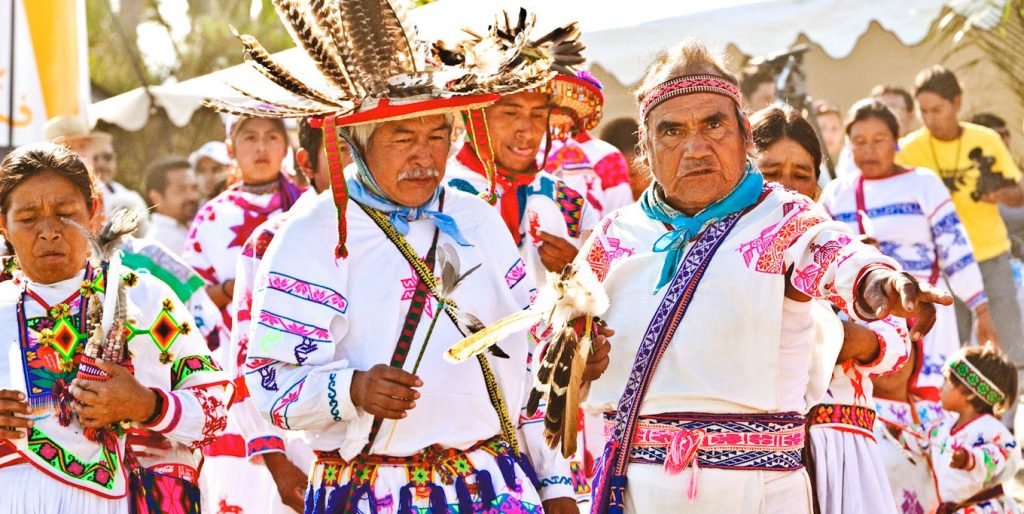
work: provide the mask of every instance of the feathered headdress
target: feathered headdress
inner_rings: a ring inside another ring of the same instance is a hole
[[[545,93],[549,96],[554,107],[549,118],[548,139],[564,139],[581,127],[588,130],[596,126],[602,116],[603,97],[599,83],[579,68],[585,61],[582,52],[585,48],[580,39],[580,30],[575,22],[557,28],[535,40],[529,41],[524,37],[536,20],[521,9],[514,26],[506,13],[503,20],[497,20],[486,38],[464,28],[471,37],[450,49],[440,42],[435,45],[435,52],[444,63],[452,65],[480,61],[475,49],[493,44],[501,44],[510,48],[518,48],[518,55],[512,64],[535,59],[550,60],[550,68],[558,73],[550,79],[516,91]],[[488,201],[494,203],[497,199],[495,192],[495,169],[487,127],[486,117],[482,109],[466,110],[466,124],[469,143],[483,164],[489,181]]]
[[[218,111],[242,116],[312,118],[312,125],[323,129],[333,194],[338,213],[339,243],[335,254],[345,257],[345,209],[348,198],[335,128],[482,108],[504,95],[544,83],[553,76],[554,48],[523,52],[533,22],[525,23],[525,10],[520,14],[521,24],[498,34],[497,22],[489,34],[442,51],[443,43],[432,48],[418,39],[415,29],[406,20],[404,10],[397,0],[273,0],[277,12],[295,41],[316,66],[320,76],[300,77],[279,63],[251,35],[238,35],[250,64],[271,83],[258,90],[251,85],[229,85],[254,101],[243,105],[210,98],[203,104]]]

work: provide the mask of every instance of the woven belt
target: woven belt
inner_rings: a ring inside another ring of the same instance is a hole
[[[804,417],[797,413],[737,414],[669,413],[640,417],[630,457],[630,463],[663,464],[670,475],[677,473],[687,466],[726,469],[787,471],[802,469],[802,450],[805,438]],[[610,434],[614,420],[615,412],[605,412],[605,436]]]
[[[808,415],[808,422],[809,426],[826,425],[841,430],[857,433],[873,439],[873,428],[876,417],[875,409],[869,407],[844,404],[819,404],[812,408]]]

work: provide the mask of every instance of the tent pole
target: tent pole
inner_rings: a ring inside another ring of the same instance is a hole
[[[15,62],[16,23],[15,25],[16,5],[19,0],[11,0],[10,17],[10,51],[9,60],[10,64],[9,73],[8,116],[7,122],[9,134],[7,147],[14,148],[15,90],[15,75],[16,71]]]

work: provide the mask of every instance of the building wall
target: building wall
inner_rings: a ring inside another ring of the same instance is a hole
[[[828,100],[837,104],[844,113],[856,101],[868,95],[873,86],[880,83],[899,85],[913,92],[913,79],[920,69],[938,63],[957,71],[964,93],[962,115],[965,118],[976,112],[987,111],[996,113],[1006,119],[1012,132],[1011,149],[1016,156],[1024,156],[1024,135],[1021,131],[1022,108],[1006,83],[1006,79],[991,64],[983,61],[971,68],[963,68],[966,64],[982,56],[975,48],[968,48],[951,54],[952,44],[950,38],[940,38],[933,35],[920,44],[910,47],[903,45],[896,36],[876,24],[872,23],[867,31],[860,39],[851,54],[840,60],[833,59],[801,35],[797,42],[810,43],[811,49],[803,56],[809,94],[814,98]],[[595,66],[591,71],[605,86],[605,121],[625,116],[637,117],[637,110],[630,89],[620,84],[605,69]],[[746,58],[731,46],[727,51],[733,64],[743,62]]]

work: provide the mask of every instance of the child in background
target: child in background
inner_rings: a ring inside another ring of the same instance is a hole
[[[1002,483],[1011,479],[1020,467],[1021,452],[1012,434],[997,417],[1011,407],[1016,397],[1018,380],[1015,366],[998,350],[991,346],[966,348],[952,355],[944,368],[946,381],[941,393],[942,407],[952,415],[929,432],[930,455],[938,483],[941,503],[937,514],[1017,514],[1021,512],[1013,499],[1004,494]]]

